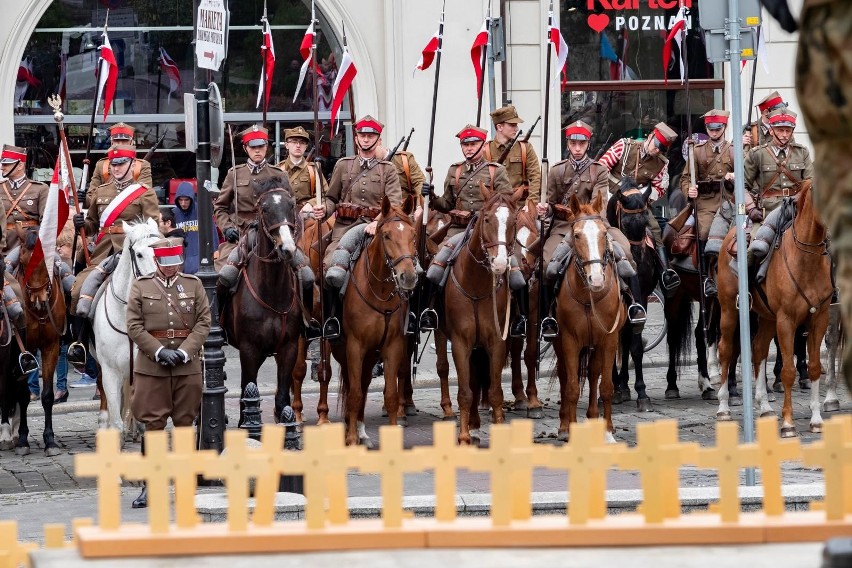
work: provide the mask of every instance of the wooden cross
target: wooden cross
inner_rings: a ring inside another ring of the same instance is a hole
[[[776,416],[758,418],[757,427],[758,461],[761,473],[761,482],[764,494],[763,500],[764,514],[768,516],[781,516],[785,511],[785,507],[782,489],[781,464],[785,461],[797,460],[801,458],[801,447],[799,439],[780,439]]]
[[[548,456],[548,466],[555,469],[566,470],[568,474],[568,488],[569,494],[568,519],[570,524],[577,525],[586,524],[589,519],[604,518],[606,514],[606,499],[605,495],[607,470],[618,461],[618,455],[627,448],[624,444],[613,445],[606,443],[606,423],[601,418],[580,423],[573,423],[570,427],[570,443],[559,447],[552,448]]]
[[[137,466],[127,471],[125,477],[132,480],[143,480],[146,484],[148,495],[148,518],[150,529],[153,534],[160,534],[168,532],[170,517],[170,504],[169,489],[172,476],[171,469],[168,463],[169,457],[167,432],[162,431],[150,431],[145,433],[145,453]]]
[[[443,422],[433,422],[433,442],[431,446],[424,446],[416,447],[411,451],[422,469],[434,469],[434,489],[436,501],[435,508],[435,519],[440,522],[452,522],[456,517],[457,509],[455,500],[457,488],[457,469],[469,468],[475,452],[471,446],[458,446],[457,441],[456,426],[455,422]]]
[[[79,454],[75,456],[75,474],[79,476],[96,477],[98,492],[98,521],[101,529],[108,530],[118,529],[120,525],[120,501],[121,477],[133,471],[141,462],[141,456],[137,454],[121,454],[118,430],[111,428],[97,431],[96,438],[96,452],[89,454]]]
[[[849,480],[844,475],[852,466],[852,416],[848,415],[834,418],[825,423],[822,440],[810,444],[802,448],[803,457],[805,465],[817,465],[822,467],[825,481],[825,503],[826,517],[828,521],[844,520],[848,499],[846,495],[852,490],[848,487]]]
[[[694,455],[698,448],[695,444],[679,443],[676,440],[677,425],[675,420],[665,420],[652,423],[638,424],[637,429],[637,447],[624,452],[619,458],[619,465],[624,469],[640,471],[643,496],[642,510],[646,523],[660,523],[672,514],[670,506],[672,502],[677,503],[679,516],[678,471],[681,465],[690,461],[694,463]],[[675,443],[671,442],[672,428],[675,433]],[[675,483],[671,484],[673,478]]]
[[[45,548],[50,549],[59,549],[64,548],[70,544],[65,541],[65,525],[61,523],[50,523],[43,526]]]
[[[741,468],[753,466],[758,463],[759,453],[758,445],[751,443],[739,445],[739,425],[734,422],[718,422],[716,426],[716,448],[700,449],[698,453],[698,463],[699,467],[718,470],[718,480],[720,492],[719,508],[722,522],[734,523],[739,519],[740,507],[738,492]]]
[[[291,457],[291,453],[283,451],[284,445],[285,428],[279,425],[265,424],[262,428],[261,438],[263,454],[267,461],[264,473],[257,478],[255,490],[255,507],[253,517],[254,526],[270,526],[274,520],[274,507],[275,495],[279,485],[280,473],[284,468],[285,461]]]
[[[217,459],[217,452],[213,450],[207,450],[197,451],[196,446],[196,434],[193,427],[182,427],[173,429],[172,436],[172,452],[169,456],[169,465],[175,488],[175,509],[176,523],[179,528],[191,528],[197,525],[200,521],[195,504],[198,475],[204,474],[207,465]]]
[[[530,497],[529,489],[535,464],[533,459],[532,422],[527,420],[518,420],[508,424],[496,424],[491,426],[489,449],[475,452],[470,469],[474,471],[484,471],[490,474],[492,499],[491,510],[492,523],[496,526],[507,526],[513,518],[513,504],[523,499],[529,504]]]
[[[225,435],[225,446],[227,451],[221,454],[205,467],[205,477],[224,480],[227,489],[228,499],[228,524],[231,532],[245,532],[248,527],[248,507],[249,485],[250,479],[262,475],[266,466],[266,459],[261,450],[249,449],[246,444],[247,434],[246,430],[226,430]]]
[[[357,467],[362,473],[376,473],[380,475],[381,481],[383,523],[386,528],[398,528],[402,527],[403,513],[402,507],[404,474],[408,472],[419,472],[423,470],[417,460],[409,460],[409,452],[405,452],[403,444],[403,430],[397,426],[384,425],[379,428],[380,441],[380,452],[365,452],[358,458]]]
[[[0,568],[17,568],[20,566],[29,566],[29,552],[37,548],[37,544],[33,543],[18,543],[18,529],[16,521],[0,521]]]

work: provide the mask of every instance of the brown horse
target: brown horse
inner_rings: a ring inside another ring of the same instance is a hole
[[[291,379],[296,360],[299,339],[303,327],[301,303],[298,299],[297,277],[290,263],[296,247],[295,201],[289,190],[289,183],[284,179],[284,187],[266,189],[257,199],[257,231],[254,245],[247,252],[249,260],[243,268],[236,291],[223,304],[223,325],[229,343],[240,351],[241,391],[251,382],[256,382],[258,370],[267,357],[274,356],[277,366],[277,388],[275,398],[275,421],[279,419],[285,406],[290,406]],[[239,245],[249,249],[249,239],[243,238]]]
[[[525,190],[521,188],[511,195],[494,193],[483,185],[481,189],[484,205],[476,215],[470,235],[450,270],[449,281],[443,291],[445,314],[454,316],[441,318],[440,332],[452,342],[452,354],[458,376],[458,401],[460,417],[459,443],[470,444],[472,438],[477,438],[480,420],[477,408],[481,391],[487,389],[494,423],[504,423],[503,397],[501,375],[507,356],[506,336],[508,332],[510,299],[508,287],[509,255],[513,254],[516,232],[516,210]],[[442,365],[439,358],[438,372],[442,382],[442,406],[446,415],[448,411],[444,395],[448,395],[448,365]],[[436,334],[436,348],[440,345]]]
[[[784,389],[781,434],[784,438],[797,435],[793,419],[791,392],[796,373],[793,362],[794,338],[797,327],[804,325],[807,330],[808,374],[811,385],[810,405],[811,411],[810,428],[811,432],[821,432],[823,420],[820,414],[819,387],[821,368],[819,349],[828,326],[829,310],[832,288],[826,228],[813,206],[810,181],[805,181],[804,186],[795,199],[796,213],[792,225],[784,233],[781,243],[770,260],[765,281],[751,285],[752,310],[758,315],[757,329],[752,341],[752,363],[756,379],[755,400],[759,407],[761,416],[774,414],[767,400],[765,385],[765,363],[772,338],[777,334],[783,363],[781,374]],[[720,345],[719,349],[723,387],[728,378],[728,363],[732,356],[738,319],[737,298],[737,277],[729,266],[732,256],[727,252],[735,233],[733,228],[725,239],[719,259],[719,298],[722,308]],[[727,397],[727,389],[720,388],[717,420],[731,420]]]
[[[52,424],[52,410],[54,403],[54,384],[53,379],[60,352],[60,340],[64,332],[66,321],[66,306],[61,280],[54,270],[49,271],[42,259],[34,268],[29,278],[24,278],[38,239],[37,231],[28,231],[22,242],[18,272],[17,276],[23,293],[23,303],[26,319],[26,348],[35,354],[36,350],[41,351],[43,386],[41,393],[41,400],[45,415],[43,438],[46,456],[58,455],[61,451],[55,440]],[[27,435],[20,435],[17,449],[28,454]],[[26,412],[21,413],[22,428],[26,430]]]
[[[572,258],[563,278],[557,297],[556,317],[560,331],[556,352],[561,393],[559,439],[568,441],[570,424],[577,422],[577,409],[581,388],[581,367],[585,367],[589,378],[589,404],[586,418],[593,419],[599,417],[597,389],[600,376],[600,395],[603,402],[609,441],[613,441],[612,402],[614,387],[612,374],[620,338],[620,332],[626,321],[625,307],[621,299],[613,252],[607,238],[607,226],[602,216],[605,206],[603,196],[599,195],[589,204],[581,205],[576,196],[572,195],[569,205],[573,214],[572,230],[566,237],[572,249]]]
[[[408,296],[416,287],[418,280],[415,245],[417,230],[410,216],[415,208],[415,201],[410,195],[401,208],[392,206],[386,195],[382,201],[382,213],[374,234],[354,264],[343,300],[343,338],[333,346],[332,352],[341,366],[340,390],[341,400],[345,402],[346,444],[353,445],[361,441],[368,442],[363,421],[366,401],[366,393],[372,378],[371,370],[379,359],[384,360],[385,376],[384,401],[390,424],[397,425],[399,401],[397,382],[397,372],[406,352],[404,332],[408,308]]]

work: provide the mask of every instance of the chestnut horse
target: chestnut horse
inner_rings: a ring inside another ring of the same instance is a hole
[[[810,404],[810,432],[821,432],[823,420],[820,413],[819,392],[821,365],[819,350],[828,326],[830,301],[833,289],[831,279],[826,228],[813,206],[809,179],[795,199],[796,213],[792,225],[784,233],[780,245],[770,259],[765,281],[761,283],[751,283],[752,310],[758,315],[758,325],[752,341],[752,365],[756,379],[755,398],[761,416],[774,414],[767,400],[765,368],[770,342],[777,333],[783,363],[781,374],[784,390],[781,437],[796,437],[796,428],[793,420],[791,392],[796,373],[793,354],[795,330],[802,325],[807,329],[808,375],[811,383]],[[738,320],[737,297],[737,277],[729,266],[731,259],[728,248],[735,235],[733,228],[724,240],[719,260],[719,298],[722,308],[720,354],[722,388],[728,379],[728,363],[732,356],[734,338]],[[720,388],[717,420],[731,420],[726,389]]]
[[[277,383],[274,416],[277,422],[284,407],[290,405],[291,378],[296,360],[299,339],[303,327],[301,303],[298,298],[297,276],[290,263],[296,249],[295,200],[288,189],[289,185],[284,179],[284,187],[269,189],[257,197],[257,224],[256,241],[248,254],[248,262],[243,268],[236,290],[222,308],[223,315],[222,324],[227,335],[228,343],[239,350],[241,371],[241,393],[247,384],[256,381],[258,370],[267,357],[274,356],[277,366]],[[243,237],[239,246],[249,247],[248,239]]]
[[[43,438],[46,456],[54,456],[62,453],[55,440],[52,422],[52,410],[54,403],[54,384],[53,379],[60,352],[60,340],[64,332],[66,320],[66,311],[65,298],[60,278],[54,270],[48,270],[43,259],[39,260],[29,277],[25,276],[38,240],[38,233],[33,230],[27,232],[22,242],[17,276],[23,293],[22,303],[25,310],[26,322],[26,348],[32,352],[40,351],[42,360],[41,371],[43,382],[41,393],[41,400],[45,415]],[[30,453],[27,439],[26,412],[22,412],[20,434],[17,447],[18,454]]]
[[[377,225],[375,233],[354,263],[343,300],[342,339],[331,348],[335,358],[341,365],[340,387],[341,399],[345,404],[346,445],[354,445],[360,441],[369,442],[364,425],[366,393],[372,378],[372,368],[380,358],[384,361],[385,377],[384,400],[390,424],[397,425],[400,398],[397,383],[397,371],[407,352],[404,333],[410,294],[417,286],[416,247],[417,228],[410,216],[415,209],[415,200],[409,195],[401,208],[392,206],[386,195],[382,201],[381,219]]]
[[[556,346],[557,366],[561,393],[559,439],[568,441],[570,424],[577,422],[577,408],[581,387],[580,376],[581,367],[585,367],[589,378],[589,404],[586,418],[593,419],[599,417],[597,389],[600,376],[600,395],[603,402],[608,441],[614,442],[614,427],[612,422],[613,368],[619,344],[620,332],[626,321],[626,310],[621,298],[613,251],[607,235],[607,226],[602,216],[605,205],[603,195],[599,194],[591,203],[581,205],[576,196],[572,194],[569,205],[573,214],[572,229],[566,237],[571,247],[572,257],[561,283],[557,296],[556,316],[560,331]]]
[[[511,195],[495,193],[481,184],[480,190],[485,204],[470,222],[474,224],[468,239],[450,270],[449,280],[443,291],[444,313],[454,317],[442,317],[440,323],[440,334],[436,334],[436,348],[441,335],[452,341],[452,354],[458,376],[458,400],[460,419],[459,443],[470,444],[472,438],[477,438],[480,420],[477,408],[482,390],[487,389],[494,423],[504,423],[503,396],[501,378],[502,369],[506,362],[510,299],[508,287],[509,255],[513,254],[516,235],[516,212],[525,190],[520,188]],[[438,364],[442,387],[442,405],[446,416],[448,411],[444,397],[448,393],[448,365]]]

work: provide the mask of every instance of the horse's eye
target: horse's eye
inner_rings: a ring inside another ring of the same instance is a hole
[[[143,257],[142,253],[137,252],[136,254],[137,258],[142,259]]]

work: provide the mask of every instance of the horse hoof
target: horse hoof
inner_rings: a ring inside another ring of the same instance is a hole
[[[532,407],[527,409],[527,418],[536,420],[544,418],[543,407]]]
[[[665,400],[679,399],[680,397],[679,393],[679,389],[667,389],[665,392]]]
[[[822,409],[826,412],[834,412],[840,410],[840,404],[838,400],[825,401]]]
[[[5,440],[1,442],[0,443],[0,451],[5,451],[12,450],[15,446],[14,442],[10,440]]]
[[[404,428],[408,427],[408,420],[406,416],[402,416],[397,418],[397,425]]]
[[[405,405],[404,409],[405,415],[409,417],[415,416],[420,412],[414,404],[408,404],[410,405]]]
[[[770,402],[776,402],[776,396],[774,392],[772,391],[771,391],[767,393],[767,401]]]
[[[776,416],[775,412],[771,410],[766,410],[768,411],[761,412],[759,416],[762,418],[763,417],[771,417]]]
[[[780,380],[775,380],[774,384],[773,382],[772,390],[777,393],[784,393],[784,389],[783,384]]]
[[[732,406],[741,406],[743,405],[743,401],[741,396],[737,395],[735,396],[733,395],[729,397],[729,405]]]
[[[567,431],[559,431],[557,436],[557,440],[561,442],[566,442],[566,444],[569,440],[569,432]]]
[[[613,396],[611,402],[614,405],[619,405],[623,403],[624,401],[621,391],[616,390],[613,394]],[[600,406],[601,402],[599,399],[599,404]]]
[[[732,416],[730,411],[725,411],[723,412],[717,412],[716,419],[717,417],[717,421],[728,421],[732,420]]]
[[[31,450],[29,446],[20,446],[15,448],[15,454],[18,456],[22,456],[29,455]]]
[[[787,425],[781,427],[781,438],[789,438],[796,437],[797,434],[795,426],[785,426]]]
[[[388,413],[386,408],[383,404],[382,409],[381,416],[386,418],[387,416],[388,418]]]
[[[652,412],[653,410],[650,398],[645,398],[643,399],[637,399],[637,409],[641,412]]]
[[[512,409],[515,411],[524,411],[528,410],[528,401],[524,399],[518,399],[513,402]]]
[[[718,400],[718,397],[716,393],[713,388],[708,388],[702,392],[702,399],[705,400]]]
[[[823,425],[824,424],[821,423],[817,424],[810,424],[810,428],[809,428],[811,433],[820,434],[823,432]]]
[[[45,448],[45,455],[48,457],[53,457],[61,454],[62,450],[57,446],[50,446]]]
[[[811,389],[810,380],[800,380],[799,383],[799,388],[802,390],[809,390]]]
[[[620,390],[621,395],[623,401],[630,401],[631,399],[631,392],[629,387]]]

